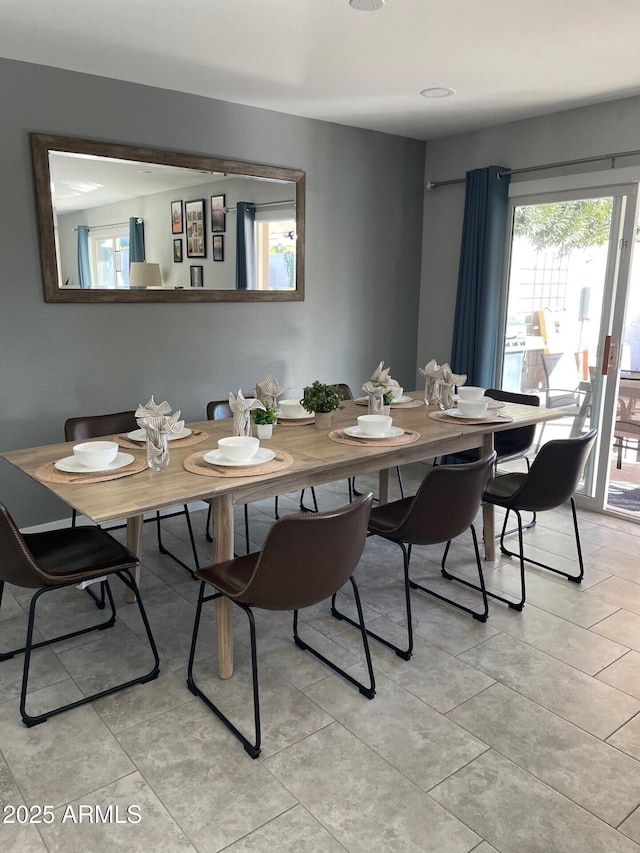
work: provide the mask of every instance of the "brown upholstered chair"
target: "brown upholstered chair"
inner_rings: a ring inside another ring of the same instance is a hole
[[[413,650],[413,637],[410,589],[420,590],[470,614],[479,621],[486,621],[488,614],[488,603],[476,534],[473,522],[481,504],[482,494],[495,462],[495,451],[476,462],[457,465],[443,465],[432,468],[425,476],[415,496],[406,498],[377,507],[372,510],[369,523],[369,532],[399,545],[403,554],[408,645],[404,650],[369,629],[367,633],[394,651],[405,660],[409,660]],[[467,586],[474,586],[465,580],[449,574],[445,567],[451,541],[467,530],[471,529],[482,598],[482,610],[476,611],[411,579],[409,572],[412,545],[429,545],[446,543],[441,569],[444,578],[458,581]],[[336,609],[334,595],[331,614],[354,625],[350,618]]]
[[[79,527],[22,535],[5,507],[0,503],[0,607],[5,583],[35,591],[31,600],[25,646],[0,654],[0,662],[25,652],[20,703],[20,713],[25,724],[31,726],[38,724],[57,714],[136,684],[153,680],[159,675],[159,656],[133,573],[138,564],[137,557],[100,527]],[[96,630],[103,630],[115,624],[116,612],[108,578],[114,574],[135,594],[154,660],[152,669],[143,675],[65,705],[34,715],[27,714],[26,707],[31,650]],[[101,585],[109,600],[111,615],[107,621],[40,642],[33,642],[35,624],[36,604],[44,593],[102,578]]]
[[[595,429],[581,436],[550,441],[542,446],[527,473],[510,473],[497,476],[488,484],[483,496],[483,501],[506,509],[500,540],[501,553],[508,556],[518,556],[520,564],[521,592],[520,600],[515,602],[492,593],[493,597],[506,603],[513,609],[522,610],[525,602],[525,561],[561,575],[574,582],[580,583],[584,574],[584,570],[575,503],[573,495],[579,484],[582,472],[595,441],[597,433]],[[521,511],[540,512],[558,507],[568,501],[571,505],[579,571],[574,575],[524,556]],[[510,512],[515,512],[518,524],[519,553],[511,552],[503,545]]]
[[[130,432],[138,428],[134,410],[102,415],[83,416],[67,419],[64,426],[65,440],[79,442],[85,441],[107,435]],[[155,519],[145,519],[145,521],[155,521],[156,526],[158,546],[160,553],[170,558],[193,576],[194,570],[186,563],[166,548],[162,540],[161,515],[159,511],[155,515]],[[181,515],[185,516],[193,557],[195,570],[199,567],[199,560],[191,523],[188,507],[185,503],[182,510],[162,516],[166,518]],[[75,527],[77,518],[76,510],[72,509],[72,527]]]
[[[375,695],[375,683],[358,589],[352,576],[363,551],[372,499],[369,494],[342,508],[328,512],[290,515],[275,522],[265,540],[262,550],[200,569],[196,576],[202,581],[195,618],[189,663],[187,683],[191,692],[202,700],[237,737],[253,759],[260,754],[261,739],[256,637],[253,609],[276,610],[293,610],[293,639],[299,647],[309,651],[357,687],[370,700]],[[255,741],[250,741],[194,682],[193,669],[203,603],[225,595],[247,614],[250,630],[255,730]],[[363,684],[307,644],[298,634],[298,610],[328,599],[347,582],[351,582],[356,604],[369,675],[370,685]],[[214,592],[205,594],[209,586]]]

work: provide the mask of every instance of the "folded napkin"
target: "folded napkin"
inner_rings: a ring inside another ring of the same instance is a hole
[[[439,366],[436,360],[432,359],[423,368],[419,368],[419,373],[425,377],[425,402],[429,405],[438,404],[445,409],[452,408],[453,402],[454,386],[462,385],[466,382],[467,376],[463,374],[454,374],[448,362]]]
[[[438,381],[442,378],[442,369],[435,359],[431,359],[425,366],[424,368],[419,368],[419,373],[426,378]]]
[[[265,410],[265,405],[258,399],[249,397],[245,398],[240,389],[237,395],[229,394],[229,404],[233,414],[233,434],[240,436],[251,436],[251,427],[250,412],[254,409],[260,409]]]
[[[390,376],[391,367],[384,368],[384,361],[381,361],[376,369],[371,376],[369,381],[385,388],[396,387],[400,387],[400,383]]]
[[[264,379],[256,384],[255,388],[249,393],[251,397],[257,398],[266,402],[270,408],[276,408],[276,401],[278,396],[280,396],[290,389],[290,387],[281,387],[276,379],[270,374]]]
[[[145,406],[139,405],[135,412],[135,417],[139,426],[146,431],[148,450],[148,462],[151,467],[161,469],[168,464],[169,454],[166,436],[179,433],[184,428],[184,420],[180,420],[180,410],[169,416],[172,407],[165,401],[158,405],[152,397]]]

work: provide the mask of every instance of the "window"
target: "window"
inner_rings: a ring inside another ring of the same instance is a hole
[[[296,253],[295,214],[290,215],[288,211],[258,209],[256,213],[255,229],[256,245],[256,274],[258,290],[295,290],[295,263]]]
[[[91,229],[89,235],[89,251],[92,279],[96,288],[125,288],[129,286],[129,233],[128,226],[112,226],[98,229]]]

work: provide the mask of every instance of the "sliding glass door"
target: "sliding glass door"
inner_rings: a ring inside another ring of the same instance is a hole
[[[580,435],[595,426],[600,430],[597,452],[592,455],[581,490],[584,501],[598,508],[605,508],[615,427],[616,372],[624,351],[615,345],[622,339],[631,254],[636,222],[636,185],[567,193],[563,192],[511,199],[512,228],[504,304],[501,387],[512,392],[538,395],[542,406],[558,409],[562,416],[539,429],[534,450],[550,439]],[[640,399],[640,302],[636,305],[638,317],[638,386]],[[626,446],[620,452],[630,455]]]

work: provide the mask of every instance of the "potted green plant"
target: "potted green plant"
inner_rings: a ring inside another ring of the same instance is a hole
[[[315,415],[315,426],[320,429],[329,429],[331,425],[331,416],[333,411],[344,408],[341,404],[343,397],[342,390],[336,385],[324,384],[317,380],[310,385],[303,388],[303,398],[299,401],[305,410]]]
[[[257,428],[257,435],[259,439],[271,439],[273,427],[277,420],[277,409],[271,407],[267,401],[262,400],[265,409],[253,409],[251,412],[251,417]]]

